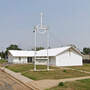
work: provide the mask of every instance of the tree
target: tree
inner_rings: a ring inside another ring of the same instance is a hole
[[[6,48],[5,54],[7,57],[8,53],[8,50],[23,50],[17,46],[19,45],[17,45],[11,44],[10,46]]]
[[[45,48],[43,47],[36,47],[36,52],[37,51],[42,50]],[[33,49],[31,50],[35,50],[35,49]]]
[[[5,54],[3,51],[1,52],[0,53],[1,58],[5,58]]]
[[[90,54],[90,48],[85,48],[87,47],[83,48],[83,54]]]

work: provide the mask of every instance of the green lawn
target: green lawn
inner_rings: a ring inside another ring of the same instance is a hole
[[[68,70],[65,72],[63,70],[59,69],[60,70],[48,71],[41,71],[37,72],[39,71],[35,72],[31,71],[33,72],[30,71],[21,73],[23,74],[23,75],[32,79],[35,80],[49,79],[61,79],[68,78],[77,77],[86,76],[90,75],[90,74],[88,74],[82,73],[78,71]]]
[[[0,64],[6,63],[7,61],[3,59],[1,59],[0,62]]]
[[[79,80],[71,82],[68,82],[64,83],[64,86],[58,86],[48,89],[45,90],[90,90],[90,79],[85,79],[83,80]]]
[[[66,70],[66,71],[57,67],[51,67],[49,68],[54,70],[50,71],[38,71],[34,72],[36,71],[30,71],[33,70],[33,65],[31,64],[23,64],[25,65],[20,64],[14,65],[13,64],[5,67],[15,72],[21,72],[21,74],[25,76],[34,80],[50,79],[60,79],[67,78],[78,77],[85,76],[89,76],[90,74],[87,74],[79,72],[80,71]],[[46,66],[39,65],[38,64],[37,69],[46,69]]]
[[[22,72],[20,73],[25,72],[32,70],[33,70],[34,67],[33,64],[13,64],[5,67],[15,72]],[[43,65],[38,65],[36,66],[37,70],[40,69],[47,69],[47,66]],[[59,69],[56,67],[50,67],[50,69]]]
[[[27,71],[33,69],[33,65],[31,64],[13,64],[5,67],[15,72],[22,72]]]
[[[87,71],[90,72],[90,64],[85,64],[82,66],[73,66],[68,68],[70,68],[74,69]]]

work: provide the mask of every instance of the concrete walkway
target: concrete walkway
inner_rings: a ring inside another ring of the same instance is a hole
[[[38,84],[37,85],[41,90],[45,90],[46,88],[50,88],[56,86],[61,82],[68,82],[78,80],[85,79],[89,79],[90,77],[90,76],[86,76],[84,77],[72,78],[65,79],[53,80],[42,80],[36,81],[34,82]]]
[[[19,81],[12,77],[8,74],[4,72],[1,70],[0,71],[0,90],[32,90],[32,88],[28,87]]]
[[[2,67],[1,69],[0,67],[1,70],[7,73],[11,76],[13,77],[24,84],[25,85],[31,88],[33,89],[31,90],[39,90],[41,89],[37,86],[37,82],[36,84],[33,80],[26,77],[25,77],[19,73],[16,73],[6,68]]]

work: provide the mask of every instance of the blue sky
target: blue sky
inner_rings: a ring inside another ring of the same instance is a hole
[[[42,11],[44,14],[44,23],[49,25],[50,39],[50,46],[53,47],[58,47],[64,45],[64,46],[70,44],[75,44],[78,48],[82,49],[84,47],[90,47],[90,8],[90,0],[0,0],[0,49],[3,50],[11,44],[16,44],[23,49],[28,50],[34,47],[34,38],[33,29],[34,25],[39,24],[40,22],[40,12]],[[40,41],[40,38],[39,39]]]

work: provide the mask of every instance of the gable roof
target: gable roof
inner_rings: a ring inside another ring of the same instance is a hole
[[[58,48],[48,49],[48,56],[55,56],[59,54],[60,53],[61,53],[66,50],[70,48],[72,46],[68,46],[66,47],[62,47]],[[41,50],[37,52],[37,56],[47,56],[47,50],[45,49],[43,50]]]
[[[33,51],[29,51],[15,50],[9,50],[9,52],[12,56],[21,57],[34,57],[34,53],[36,52]],[[71,48],[73,48],[75,50],[81,55],[81,52],[80,54],[79,50],[76,49],[71,46],[68,46],[64,47],[56,48],[48,49],[48,56],[55,56]],[[45,49],[43,50],[37,51],[36,54],[36,56],[47,56],[47,50]]]
[[[34,56],[34,51],[28,51],[16,50],[9,50],[9,52],[12,56],[19,57],[29,57],[32,56],[30,57]]]

